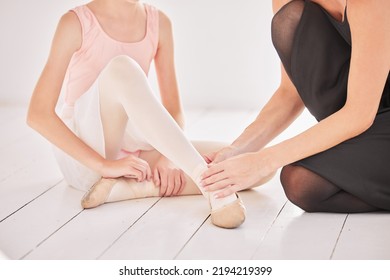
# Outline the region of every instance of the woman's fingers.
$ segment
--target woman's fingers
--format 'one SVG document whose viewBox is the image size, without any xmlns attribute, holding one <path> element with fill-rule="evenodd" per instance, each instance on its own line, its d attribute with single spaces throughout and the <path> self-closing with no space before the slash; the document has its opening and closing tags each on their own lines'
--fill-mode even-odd
<svg viewBox="0 0 390 280">
<path fill-rule="evenodd" d="M 209 168 L 203 173 L 201 177 L 202 181 L 210 177 L 214 176 L 219 173 L 223 171 L 224 171 L 223 164 L 221 163 L 213 165 L 209 165 Z"/>
<path fill-rule="evenodd" d="M 229 186 L 223 189 L 223 190 L 216 193 L 213 195 L 217 198 L 223 198 L 230 195 L 235 193 L 241 190 L 238 185 L 229 185 Z"/>
<path fill-rule="evenodd" d="M 224 189 L 230 187 L 232 185 L 232 181 L 229 179 L 224 179 L 217 181 L 205 187 L 204 188 L 205 191 L 210 192 L 211 192 Z"/>
<path fill-rule="evenodd" d="M 218 173 L 215 173 L 207 177 L 201 181 L 201 185 L 207 189 L 208 186 L 220 181 L 228 179 L 227 178 L 227 173 L 222 171 Z"/>
</svg>

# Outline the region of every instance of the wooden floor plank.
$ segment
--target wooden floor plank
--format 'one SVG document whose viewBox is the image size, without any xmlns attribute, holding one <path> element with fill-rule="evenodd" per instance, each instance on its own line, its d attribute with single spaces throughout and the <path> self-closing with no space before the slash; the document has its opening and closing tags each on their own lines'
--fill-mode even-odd
<svg viewBox="0 0 390 280">
<path fill-rule="evenodd" d="M 196 231 L 203 223 L 208 216 L 208 206 L 203 196 L 198 195 L 196 196 L 187 196 L 167 198 L 162 199 L 135 224 L 110 248 L 101 256 L 101 259 L 125 259 L 129 260 L 140 259 L 173 259 Z M 207 222 L 204 226 L 209 227 L 214 227 Z"/>
<path fill-rule="evenodd" d="M 62 175 L 57 170 L 55 165 L 45 166 L 46 169 L 42 169 L 42 165 L 38 164 L 28 168 L 19 171 L 13 176 L 4 181 L 0 182 L 0 195 L 1 199 L 0 208 L 0 221 L 1 221 L 39 196 L 54 186 L 62 180 Z"/>
<path fill-rule="evenodd" d="M 9 215 L 25 205 L 55 185 L 62 180 L 62 175 L 52 157 L 45 157 L 23 169 L 20 169 L 4 180 L 0 181 L 0 222 Z"/>
<path fill-rule="evenodd" d="M 333 259 L 362 260 L 390 260 L 390 214 L 387 212 L 379 212 L 375 213 L 353 214 L 349 215 L 337 244 L 333 255 Z"/>
<path fill-rule="evenodd" d="M 82 211 L 80 204 L 80 200 L 83 193 L 68 186 L 63 182 L 51 189 L 5 220 L 0 223 L 0 248 L 12 259 L 20 259 L 32 250 L 76 215 Z M 67 247 L 67 244 L 62 245 Z"/>
<path fill-rule="evenodd" d="M 346 217 L 346 214 L 312 213 L 306 213 L 302 210 L 288 202 L 280 214 L 253 256 L 253 259 L 270 259 L 274 260 L 287 259 L 304 259 L 323 260 L 330 259 L 332 253 Z"/>
<path fill-rule="evenodd" d="M 207 204 L 202 196 L 163 198 L 150 208 L 159 198 L 114 203 L 82 212 L 80 201 L 83 193 L 69 187 L 64 183 L 57 184 L 62 178 L 56 163 L 49 143 L 25 125 L 26 107 L 0 107 L 0 127 L 4 135 L 0 139 L 0 251 L 12 259 L 157 259 L 352 259 L 390 259 L 390 226 L 389 213 L 377 213 L 346 215 L 340 214 L 313 214 L 305 213 L 290 203 L 285 204 L 286 199 L 277 177 L 258 190 L 241 193 L 248 210 L 247 219 L 243 226 L 235 230 L 225 230 L 217 228 L 210 223 Z M 190 112 L 187 118 L 187 134 L 191 139 L 230 142 L 235 139 L 254 118 L 258 112 L 251 110 L 246 111 L 216 110 L 206 108 Z M 284 133 L 272 142 L 276 143 L 292 136 L 305 129 L 315 121 L 305 111 L 303 116 Z"/>
<path fill-rule="evenodd" d="M 246 191 L 240 193 L 247 210 L 246 222 L 237 229 L 228 230 L 215 227 L 201 227 L 183 250 L 180 253 L 177 258 L 182 259 L 250 259 L 252 256 L 285 203 L 286 199 L 278 183 L 278 179 L 276 176 L 272 181 L 254 190 Z"/>
<path fill-rule="evenodd" d="M 15 173 L 17 171 L 21 169 L 25 168 L 34 164 L 42 158 L 53 157 L 53 153 L 51 147 L 46 140 L 45 140 L 39 135 L 35 134 L 31 134 L 26 138 L 22 138 L 16 141 L 9 145 L 0 148 L 2 159 L 0 162 L 0 181 Z"/>
<path fill-rule="evenodd" d="M 95 259 L 114 243 L 116 239 L 141 217 L 160 199 L 158 198 L 146 198 L 148 199 L 133 200 L 107 204 L 93 209 L 85 210 L 79 215 L 73 219 L 27 256 L 26 259 Z"/>
</svg>

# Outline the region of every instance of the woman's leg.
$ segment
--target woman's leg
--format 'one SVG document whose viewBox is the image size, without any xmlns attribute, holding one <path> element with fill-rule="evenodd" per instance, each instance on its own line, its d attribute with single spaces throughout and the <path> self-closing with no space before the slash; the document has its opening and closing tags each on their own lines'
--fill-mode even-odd
<svg viewBox="0 0 390 280">
<path fill-rule="evenodd" d="M 370 205 L 353 195 L 342 190 L 332 183 L 315 173 L 301 166 L 290 165 L 283 168 L 281 174 L 281 182 L 287 197 L 293 203 L 307 212 L 326 212 L 349 213 L 354 213 L 376 211 L 381 210 Z"/>
<path fill-rule="evenodd" d="M 180 128 L 177 124 L 154 95 L 150 87 L 146 76 L 138 64 L 132 59 L 126 56 L 120 56 L 113 59 L 102 72 L 99 78 L 99 92 L 101 104 L 101 112 L 106 143 L 106 153 L 107 158 L 113 158 L 118 151 L 123 137 L 125 127 L 128 122 L 139 130 L 147 142 L 181 169 L 195 182 L 202 193 L 210 202 L 213 211 L 224 208 L 238 201 L 235 194 L 225 198 L 216 200 L 211 192 L 210 196 L 199 187 L 200 175 L 207 169 L 207 165 L 203 158 L 186 138 Z M 244 216 L 244 210 L 237 206 L 237 210 L 242 212 L 242 223 Z"/>
</svg>

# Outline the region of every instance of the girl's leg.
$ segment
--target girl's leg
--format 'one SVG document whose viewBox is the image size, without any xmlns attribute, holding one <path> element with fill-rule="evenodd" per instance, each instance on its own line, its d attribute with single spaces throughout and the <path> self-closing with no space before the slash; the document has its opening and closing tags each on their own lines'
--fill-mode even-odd
<svg viewBox="0 0 390 280">
<path fill-rule="evenodd" d="M 299 166 L 290 165 L 285 167 L 284 167 L 281 173 L 281 182 L 285 191 L 286 195 L 290 201 L 307 212 L 327 212 L 350 213 L 354 213 L 376 211 L 381 210 L 368 204 L 355 196 L 342 190 L 332 183 L 315 173 L 303 167 Z"/>
<path fill-rule="evenodd" d="M 230 217 L 235 227 L 242 223 L 245 217 L 244 208 L 235 194 L 225 198 L 216 200 L 212 194 L 205 193 L 199 185 L 201 173 L 207 169 L 207 165 L 202 157 L 184 135 L 180 128 L 154 95 L 150 87 L 146 76 L 138 64 L 132 59 L 126 56 L 120 56 L 113 59 L 102 72 L 99 78 L 99 92 L 101 103 L 101 112 L 106 143 L 106 150 L 107 158 L 114 157 L 120 147 L 125 127 L 128 122 L 138 129 L 149 144 L 173 162 L 176 166 L 180 168 L 195 182 L 202 193 L 210 202 L 215 217 L 220 215 Z M 233 215 L 227 211 L 233 211 Z"/>
<path fill-rule="evenodd" d="M 140 198 L 151 197 L 155 197 L 160 196 L 159 188 L 154 185 L 153 181 L 145 181 L 140 183 L 133 179 L 127 179 L 121 178 L 115 182 L 115 184 L 107 197 L 106 202 L 113 202 L 126 200 Z M 197 141 L 193 141 L 192 144 L 200 154 L 204 154 L 220 149 L 227 145 L 219 142 Z M 197 186 L 191 178 L 186 175 L 186 184 L 183 190 L 179 195 L 195 195 L 202 194 Z M 150 151 L 143 151 L 139 157 L 143 159 L 148 162 L 153 171 L 153 169 L 158 159 L 161 154 L 155 150 Z"/>
</svg>

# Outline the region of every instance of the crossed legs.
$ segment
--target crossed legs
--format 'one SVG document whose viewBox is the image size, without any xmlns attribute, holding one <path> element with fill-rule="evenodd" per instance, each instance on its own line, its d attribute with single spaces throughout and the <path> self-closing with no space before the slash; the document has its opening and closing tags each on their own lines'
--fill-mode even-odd
<svg viewBox="0 0 390 280">
<path fill-rule="evenodd" d="M 301 166 L 289 165 L 282 169 L 281 176 L 281 182 L 287 197 L 290 201 L 307 212 L 327 212 L 350 213 L 354 213 L 376 211 L 380 209 L 368 204 L 355 196 L 342 190 L 329 181 L 315 173 Z"/>
</svg>

